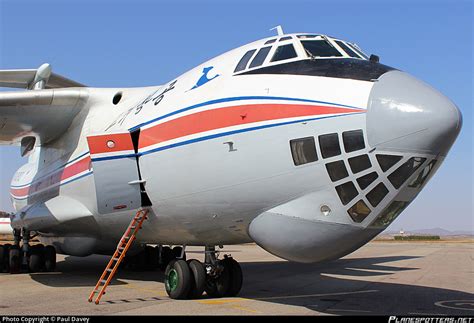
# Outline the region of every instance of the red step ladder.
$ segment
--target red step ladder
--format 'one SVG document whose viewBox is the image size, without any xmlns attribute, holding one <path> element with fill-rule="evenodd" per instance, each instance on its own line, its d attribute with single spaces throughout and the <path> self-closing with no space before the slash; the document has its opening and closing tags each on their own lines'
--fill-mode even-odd
<svg viewBox="0 0 474 323">
<path fill-rule="evenodd" d="M 96 295 L 95 304 L 99 304 L 101 298 L 105 293 L 107 287 L 118 269 L 121 262 L 125 256 L 126 253 L 135 239 L 138 232 L 141 228 L 144 221 L 147 217 L 149 210 L 147 209 L 140 209 L 133 218 L 124 234 L 118 243 L 117 248 L 104 271 L 88 299 L 89 303 L 93 301 L 95 295 Z"/>
</svg>

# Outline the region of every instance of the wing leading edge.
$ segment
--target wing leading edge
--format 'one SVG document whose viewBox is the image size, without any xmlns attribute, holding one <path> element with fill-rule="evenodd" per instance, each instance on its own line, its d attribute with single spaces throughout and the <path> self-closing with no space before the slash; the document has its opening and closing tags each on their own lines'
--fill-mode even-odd
<svg viewBox="0 0 474 323">
<path fill-rule="evenodd" d="M 38 86 L 38 83 L 41 83 L 40 89 L 52 89 L 56 88 L 79 87 L 85 87 L 85 85 L 67 78 L 58 74 L 52 73 L 50 64 L 42 64 L 38 69 L 24 69 L 4 70 L 0 70 L 0 87 L 18 88 L 33 89 Z"/>
</svg>

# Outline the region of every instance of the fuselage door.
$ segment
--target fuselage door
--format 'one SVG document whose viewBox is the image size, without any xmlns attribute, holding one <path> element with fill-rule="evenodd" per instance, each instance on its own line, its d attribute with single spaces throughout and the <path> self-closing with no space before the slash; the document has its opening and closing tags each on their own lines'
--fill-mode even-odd
<svg viewBox="0 0 474 323">
<path fill-rule="evenodd" d="M 98 211 L 101 214 L 109 213 L 131 209 L 135 209 L 141 207 L 141 192 L 142 182 L 140 179 L 136 153 L 131 133 L 127 132 L 121 133 L 112 133 L 89 136 L 87 138 L 91 159 L 95 183 Z"/>
</svg>

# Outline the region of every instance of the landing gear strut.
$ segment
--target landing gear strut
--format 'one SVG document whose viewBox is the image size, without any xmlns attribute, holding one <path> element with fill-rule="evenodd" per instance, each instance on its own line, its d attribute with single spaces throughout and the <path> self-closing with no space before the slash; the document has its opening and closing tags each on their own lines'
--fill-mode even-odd
<svg viewBox="0 0 474 323">
<path fill-rule="evenodd" d="M 0 246 L 0 272 L 5 271 L 14 274 L 20 273 L 23 270 L 30 272 L 38 272 L 45 271 L 49 272 L 55 270 L 56 262 L 56 249 L 52 246 L 44 246 L 40 244 L 30 246 L 31 232 L 24 229 L 22 230 L 14 229 L 13 233 L 14 237 L 14 245 L 9 244 Z"/>
<path fill-rule="evenodd" d="M 177 299 L 199 298 L 205 291 L 209 297 L 232 297 L 237 295 L 242 287 L 243 279 L 241 267 L 232 257 L 225 255 L 223 259 L 218 259 L 219 253 L 214 246 L 207 246 L 205 250 L 205 259 L 204 264 L 195 259 L 186 261 L 182 259 L 172 260 L 166 268 L 165 275 L 165 287 L 170 298 Z"/>
</svg>

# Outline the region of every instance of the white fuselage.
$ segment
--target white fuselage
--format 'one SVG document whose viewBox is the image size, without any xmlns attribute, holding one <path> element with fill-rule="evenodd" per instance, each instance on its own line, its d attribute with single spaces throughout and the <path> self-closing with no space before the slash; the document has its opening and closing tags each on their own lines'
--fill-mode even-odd
<svg viewBox="0 0 474 323">
<path fill-rule="evenodd" d="M 139 200 L 124 201 L 110 212 L 100 211 L 112 207 L 101 197 L 113 194 L 113 184 L 131 186 L 128 176 L 139 169 L 140 179 L 151 203 L 151 214 L 138 237 L 139 243 L 201 245 L 234 244 L 255 241 L 271 252 L 286 258 L 301 261 L 314 261 L 327 258 L 323 256 L 291 256 L 275 239 L 282 234 L 282 245 L 304 249 L 306 243 L 310 254 L 315 247 L 337 244 L 333 238 L 315 241 L 308 237 L 298 241 L 298 232 L 289 230 L 290 225 L 259 221 L 251 222 L 260 217 L 281 216 L 292 220 L 297 219 L 318 231 L 334 232 L 343 246 L 341 250 L 328 249 L 328 257 L 347 253 L 360 246 L 386 227 L 388 223 L 374 225 L 376 218 L 395 201 L 411 202 L 422 188 L 408 186 L 433 159 L 437 158 L 436 169 L 440 165 L 446 152 L 408 149 L 372 144 L 368 134 L 368 112 L 372 90 L 377 83 L 372 80 L 306 75 L 272 74 L 234 74 L 235 66 L 244 53 L 263 44 L 262 40 L 221 55 L 195 68 L 163 86 L 131 89 L 85 89 L 90 100 L 64 135 L 48 145 L 36 149 L 30 157 L 30 162 L 19 170 L 12 181 L 12 197 L 17 214 L 13 221 L 13 227 L 26 227 L 40 233 L 42 238 L 69 254 L 110 253 L 137 209 L 141 206 Z M 135 152 L 129 148 L 108 153 L 106 148 L 92 157 L 88 137 L 106 134 L 126 133 L 140 129 Z M 296 166 L 290 145 L 291 139 L 314 137 L 318 160 Z M 358 178 L 374 172 L 378 178 L 363 189 L 356 185 L 358 195 L 345 205 L 334 187 L 349 181 L 356 183 Z M 388 178 L 390 172 L 414 157 L 424 158 L 421 166 L 399 187 L 395 187 Z M 318 136 L 337 132 L 341 153 L 324 159 Z M 361 129 L 366 147 L 350 152 L 345 151 L 342 133 Z M 328 176 L 327 163 L 344 161 L 349 176 L 334 181 Z M 362 221 L 356 221 L 348 215 L 348 209 L 359 199 L 371 209 Z M 376 206 L 370 204 L 366 195 L 381 182 L 388 190 Z M 395 154 L 402 158 L 388 171 L 382 169 L 376 154 Z M 367 154 L 371 166 L 358 172 L 351 169 L 348 159 Z M 292 61 L 300 60 L 305 53 L 296 40 L 293 40 L 299 56 Z M 119 91 L 122 99 L 116 105 L 111 101 Z"/>
</svg>

